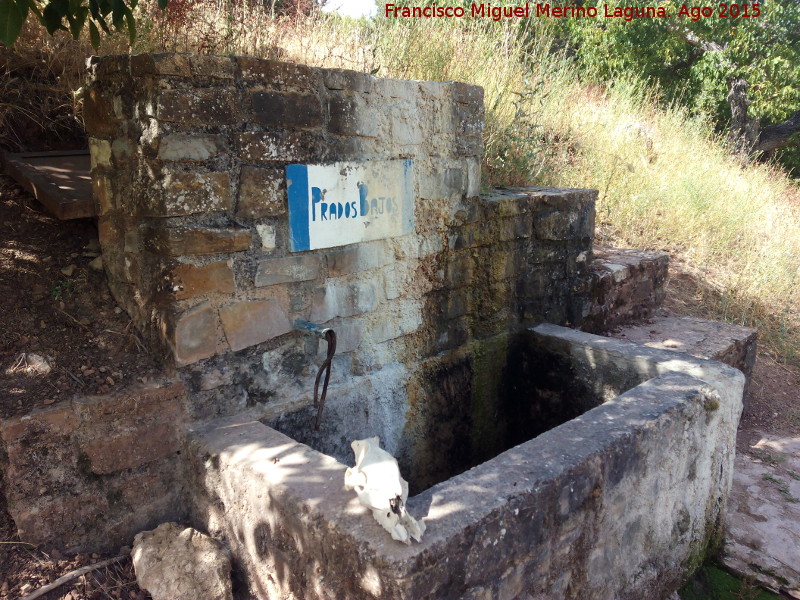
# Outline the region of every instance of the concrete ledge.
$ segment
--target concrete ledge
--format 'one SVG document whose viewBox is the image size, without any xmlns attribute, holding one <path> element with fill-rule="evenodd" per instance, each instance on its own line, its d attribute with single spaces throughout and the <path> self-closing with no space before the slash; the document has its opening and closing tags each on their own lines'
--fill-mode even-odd
<svg viewBox="0 0 800 600">
<path fill-rule="evenodd" d="M 534 343 L 573 360 L 577 373 L 597 369 L 601 388 L 635 387 L 576 418 L 408 500 L 410 513 L 423 518 L 429 527 L 422 543 L 408 546 L 392 541 L 342 485 L 345 466 L 258 422 L 233 419 L 218 421 L 189 434 L 187 444 L 187 490 L 194 522 L 227 541 L 257 597 L 348 598 L 420 598 L 424 597 L 505 598 L 666 598 L 720 540 L 731 475 L 744 376 L 726 365 L 663 350 L 647 348 L 545 324 L 527 333 Z"/>
<path fill-rule="evenodd" d="M 614 330 L 607 335 L 615 338 L 655 348 L 684 352 L 693 356 L 721 362 L 743 371 L 748 383 L 756 360 L 758 333 L 756 329 L 690 317 L 680 316 L 662 311 L 644 323 L 630 324 Z"/>
</svg>

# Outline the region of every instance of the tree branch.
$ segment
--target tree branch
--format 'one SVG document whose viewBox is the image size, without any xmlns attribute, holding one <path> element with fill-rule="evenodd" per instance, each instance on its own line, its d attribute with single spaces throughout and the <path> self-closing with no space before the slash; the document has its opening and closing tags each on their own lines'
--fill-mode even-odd
<svg viewBox="0 0 800 600">
<path fill-rule="evenodd" d="M 784 122 L 764 127 L 753 147 L 752 152 L 757 153 L 767 153 L 782 147 L 789 145 L 791 137 L 800 132 L 800 110 L 799 110 Z"/>
<path fill-rule="evenodd" d="M 678 36 L 686 42 L 691 45 L 702 50 L 704 52 L 722 52 L 726 50 L 728 44 L 721 44 L 717 42 L 704 40 L 687 28 L 681 27 L 674 24 L 668 23 L 666 26 L 670 32 Z"/>
</svg>

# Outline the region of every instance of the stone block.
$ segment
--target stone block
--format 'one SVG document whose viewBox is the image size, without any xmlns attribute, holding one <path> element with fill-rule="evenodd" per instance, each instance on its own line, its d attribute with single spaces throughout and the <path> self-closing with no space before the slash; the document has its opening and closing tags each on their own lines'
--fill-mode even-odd
<svg viewBox="0 0 800 600">
<path fill-rule="evenodd" d="M 291 325 L 286 314 L 276 300 L 263 300 L 245 301 L 223 307 L 219 312 L 226 338 L 232 350 L 237 351 L 263 342 L 291 331 Z"/>
<path fill-rule="evenodd" d="M 103 216 L 108 214 L 114 207 L 113 197 L 111 183 L 107 177 L 98 174 L 92 177 L 92 193 L 98 217 Z"/>
<path fill-rule="evenodd" d="M 255 219 L 280 216 L 286 213 L 286 187 L 285 170 L 277 168 L 266 168 L 243 166 L 241 171 L 238 201 L 236 208 L 236 216 L 240 218 Z"/>
<path fill-rule="evenodd" d="M 185 125 L 229 125 L 235 123 L 238 115 L 237 104 L 237 91 L 233 88 L 211 88 L 209 89 L 177 90 L 166 90 L 162 91 L 159 98 L 155 116 L 161 121 L 173 122 Z"/>
<path fill-rule="evenodd" d="M 110 138 L 117 137 L 122 127 L 122 122 L 115 114 L 113 107 L 101 90 L 95 87 L 90 87 L 84 98 L 84 125 L 87 133 L 90 137 L 99 138 Z"/>
<path fill-rule="evenodd" d="M 484 103 L 484 89 L 480 86 L 469 84 L 462 82 L 450 82 L 452 93 L 452 99 L 458 103 L 471 105 L 477 107 L 483 107 Z"/>
<path fill-rule="evenodd" d="M 194 78 L 233 80 L 235 73 L 235 63 L 233 57 L 227 56 L 220 56 L 191 54 L 189 57 L 191 72 Z"/>
<path fill-rule="evenodd" d="M 330 277 L 337 277 L 371 269 L 379 268 L 392 263 L 395 258 L 394 251 L 385 240 L 359 243 L 328 252 L 328 273 Z"/>
<path fill-rule="evenodd" d="M 167 456 L 177 451 L 179 446 L 177 432 L 174 422 L 168 423 L 152 423 L 113 435 L 89 441 L 82 446 L 83 451 L 89 459 L 91 472 L 98 475 L 105 475 L 128 469 L 134 469 L 150 462 Z"/>
<path fill-rule="evenodd" d="M 368 93 L 372 92 L 373 77 L 368 74 L 360 72 L 342 69 L 324 69 L 322 72 L 323 81 L 326 88 L 330 90 L 350 90 L 355 92 Z"/>
<path fill-rule="evenodd" d="M 250 231 L 244 228 L 229 227 L 225 228 L 179 227 L 178 228 L 160 229 L 154 231 L 150 240 L 150 248 L 157 252 L 171 256 L 226 253 L 242 251 L 249 249 L 251 240 Z"/>
<path fill-rule="evenodd" d="M 322 109 L 320 99 L 317 95 L 288 92 L 266 92 L 256 91 L 250 93 L 255 123 L 265 126 L 288 128 L 310 128 L 319 127 L 322 123 Z"/>
<path fill-rule="evenodd" d="M 189 134 L 171 134 L 163 137 L 160 142 L 157 155 L 160 160 L 171 161 L 203 161 L 226 153 L 228 149 L 226 137 L 222 135 L 200 134 L 195 135 Z"/>
<path fill-rule="evenodd" d="M 213 172 L 209 173 L 175 172 L 164 171 L 161 180 L 164 189 L 154 193 L 147 200 L 148 207 L 143 210 L 149 216 L 169 217 L 174 216 L 186 216 L 194 214 L 204 214 L 232 210 L 232 198 L 230 180 L 228 173 Z"/>
<path fill-rule="evenodd" d="M 255 280 L 255 287 L 262 287 L 279 284 L 313 280 L 319 276 L 320 257 L 306 255 L 304 256 L 292 256 L 284 258 L 263 260 L 259 262 Z"/>
<path fill-rule="evenodd" d="M 190 56 L 187 54 L 141 54 L 130 56 L 130 62 L 131 74 L 136 77 L 151 75 L 168 75 L 188 78 L 192 75 L 190 63 Z"/>
<path fill-rule="evenodd" d="M 173 297 L 177 300 L 184 300 L 199 295 L 211 293 L 223 293 L 230 294 L 235 293 L 236 289 L 234 277 L 232 260 L 213 262 L 203 266 L 197 266 L 190 264 L 181 264 L 174 268 L 170 275 L 170 284 Z"/>
<path fill-rule="evenodd" d="M 90 159 L 90 164 L 92 171 L 98 168 L 105 169 L 110 169 L 112 166 L 111 159 L 112 153 L 111 148 L 111 144 L 106 140 L 91 138 L 89 139 Z"/>
<path fill-rule="evenodd" d="M 277 234 L 275 226 L 268 224 L 262 224 L 264 223 L 255 225 L 255 228 L 261 242 L 261 248 L 264 250 L 274 250 L 276 247 L 276 236 Z"/>
<path fill-rule="evenodd" d="M 336 317 L 347 317 L 372 311 L 376 307 L 378 299 L 375 288 L 371 283 L 363 282 L 351 284 L 336 282 L 329 280 L 325 288 L 319 289 L 315 292 L 312 300 L 311 321 L 318 323 L 324 323 Z"/>
<path fill-rule="evenodd" d="M 221 351 L 224 347 L 220 340 L 218 331 L 219 323 L 219 315 L 217 310 L 206 301 L 174 317 L 171 325 L 172 333 L 170 341 L 177 366 L 184 366 L 212 356 Z"/>
<path fill-rule="evenodd" d="M 318 93 L 320 85 L 320 76 L 317 70 L 309 66 L 295 63 L 277 61 L 251 57 L 235 57 L 239 70 L 239 77 L 245 84 L 254 85 L 261 85 L 279 90 L 292 89 Z"/>
<path fill-rule="evenodd" d="M 235 135 L 236 144 L 241 160 L 248 162 L 267 162 L 271 161 L 290 162 L 315 162 L 324 160 L 328 152 L 326 143 L 321 133 L 317 131 L 301 130 L 278 130 L 265 132 L 246 132 Z"/>
<path fill-rule="evenodd" d="M 351 91 L 333 92 L 328 96 L 328 112 L 329 116 L 328 129 L 331 133 L 342 135 L 353 135 L 371 137 L 378 135 L 378 125 L 379 117 L 377 113 L 369 107 L 360 95 Z"/>
</svg>

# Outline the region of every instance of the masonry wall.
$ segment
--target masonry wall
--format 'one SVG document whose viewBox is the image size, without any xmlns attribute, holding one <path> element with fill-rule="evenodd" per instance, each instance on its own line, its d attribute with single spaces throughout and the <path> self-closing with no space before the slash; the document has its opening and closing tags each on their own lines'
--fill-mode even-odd
<svg viewBox="0 0 800 600">
<path fill-rule="evenodd" d="M 191 392 L 191 418 L 203 419 L 249 411 L 259 418 L 279 415 L 308 403 L 324 345 L 291 329 L 297 317 L 335 328 L 339 338 L 331 386 L 337 402 L 375 408 L 364 419 L 364 431 L 383 430 L 379 422 L 406 417 L 410 394 L 424 395 L 431 362 L 525 322 L 575 323 L 583 317 L 594 217 L 594 191 L 522 190 L 479 197 L 483 118 L 483 89 L 465 84 L 390 80 L 344 70 L 328 70 L 255 58 L 172 55 L 109 56 L 93 63 L 86 108 L 103 255 L 112 291 L 156 350 L 178 367 Z M 411 234 L 306 252 L 290 252 L 285 165 L 386 160 L 411 159 L 414 226 Z M 409 381 L 423 379 L 409 392 Z"/>
</svg>

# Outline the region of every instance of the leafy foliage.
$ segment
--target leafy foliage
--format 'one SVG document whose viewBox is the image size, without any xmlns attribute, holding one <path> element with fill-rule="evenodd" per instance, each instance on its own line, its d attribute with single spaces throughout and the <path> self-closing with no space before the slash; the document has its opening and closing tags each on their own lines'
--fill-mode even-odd
<svg viewBox="0 0 800 600">
<path fill-rule="evenodd" d="M 609 2 L 590 0 L 584 6 L 597 6 L 600 17 L 556 19 L 562 42 L 572 52 L 590 77 L 602 81 L 611 81 L 633 73 L 657 82 L 666 100 L 688 106 L 695 114 L 710 116 L 720 130 L 725 128 L 730 118 L 730 109 L 726 101 L 728 80 L 737 76 L 749 82 L 750 114 L 762 120 L 762 125 L 783 121 L 800 108 L 800 4 L 795 0 L 765 0 L 758 4 L 708 3 L 714 8 L 710 17 L 679 16 L 684 3 L 679 0 L 666 0 L 660 3 L 671 17 L 664 18 L 634 18 L 628 21 L 618 18 L 604 18 L 603 5 L 652 6 L 652 1 L 631 0 Z"/>
<path fill-rule="evenodd" d="M 131 45 L 136 40 L 136 23 L 132 12 L 139 0 L 54 0 L 50 0 L 42 6 L 38 0 L 0 0 L 0 41 L 9 46 L 13 45 L 19 35 L 25 21 L 32 12 L 51 35 L 60 30 L 68 31 L 76 40 L 88 23 L 91 42 L 94 48 L 98 48 L 100 43 L 100 29 L 108 34 L 111 26 L 120 31 L 127 29 Z M 158 0 L 162 9 L 166 6 L 167 0 Z"/>
</svg>

